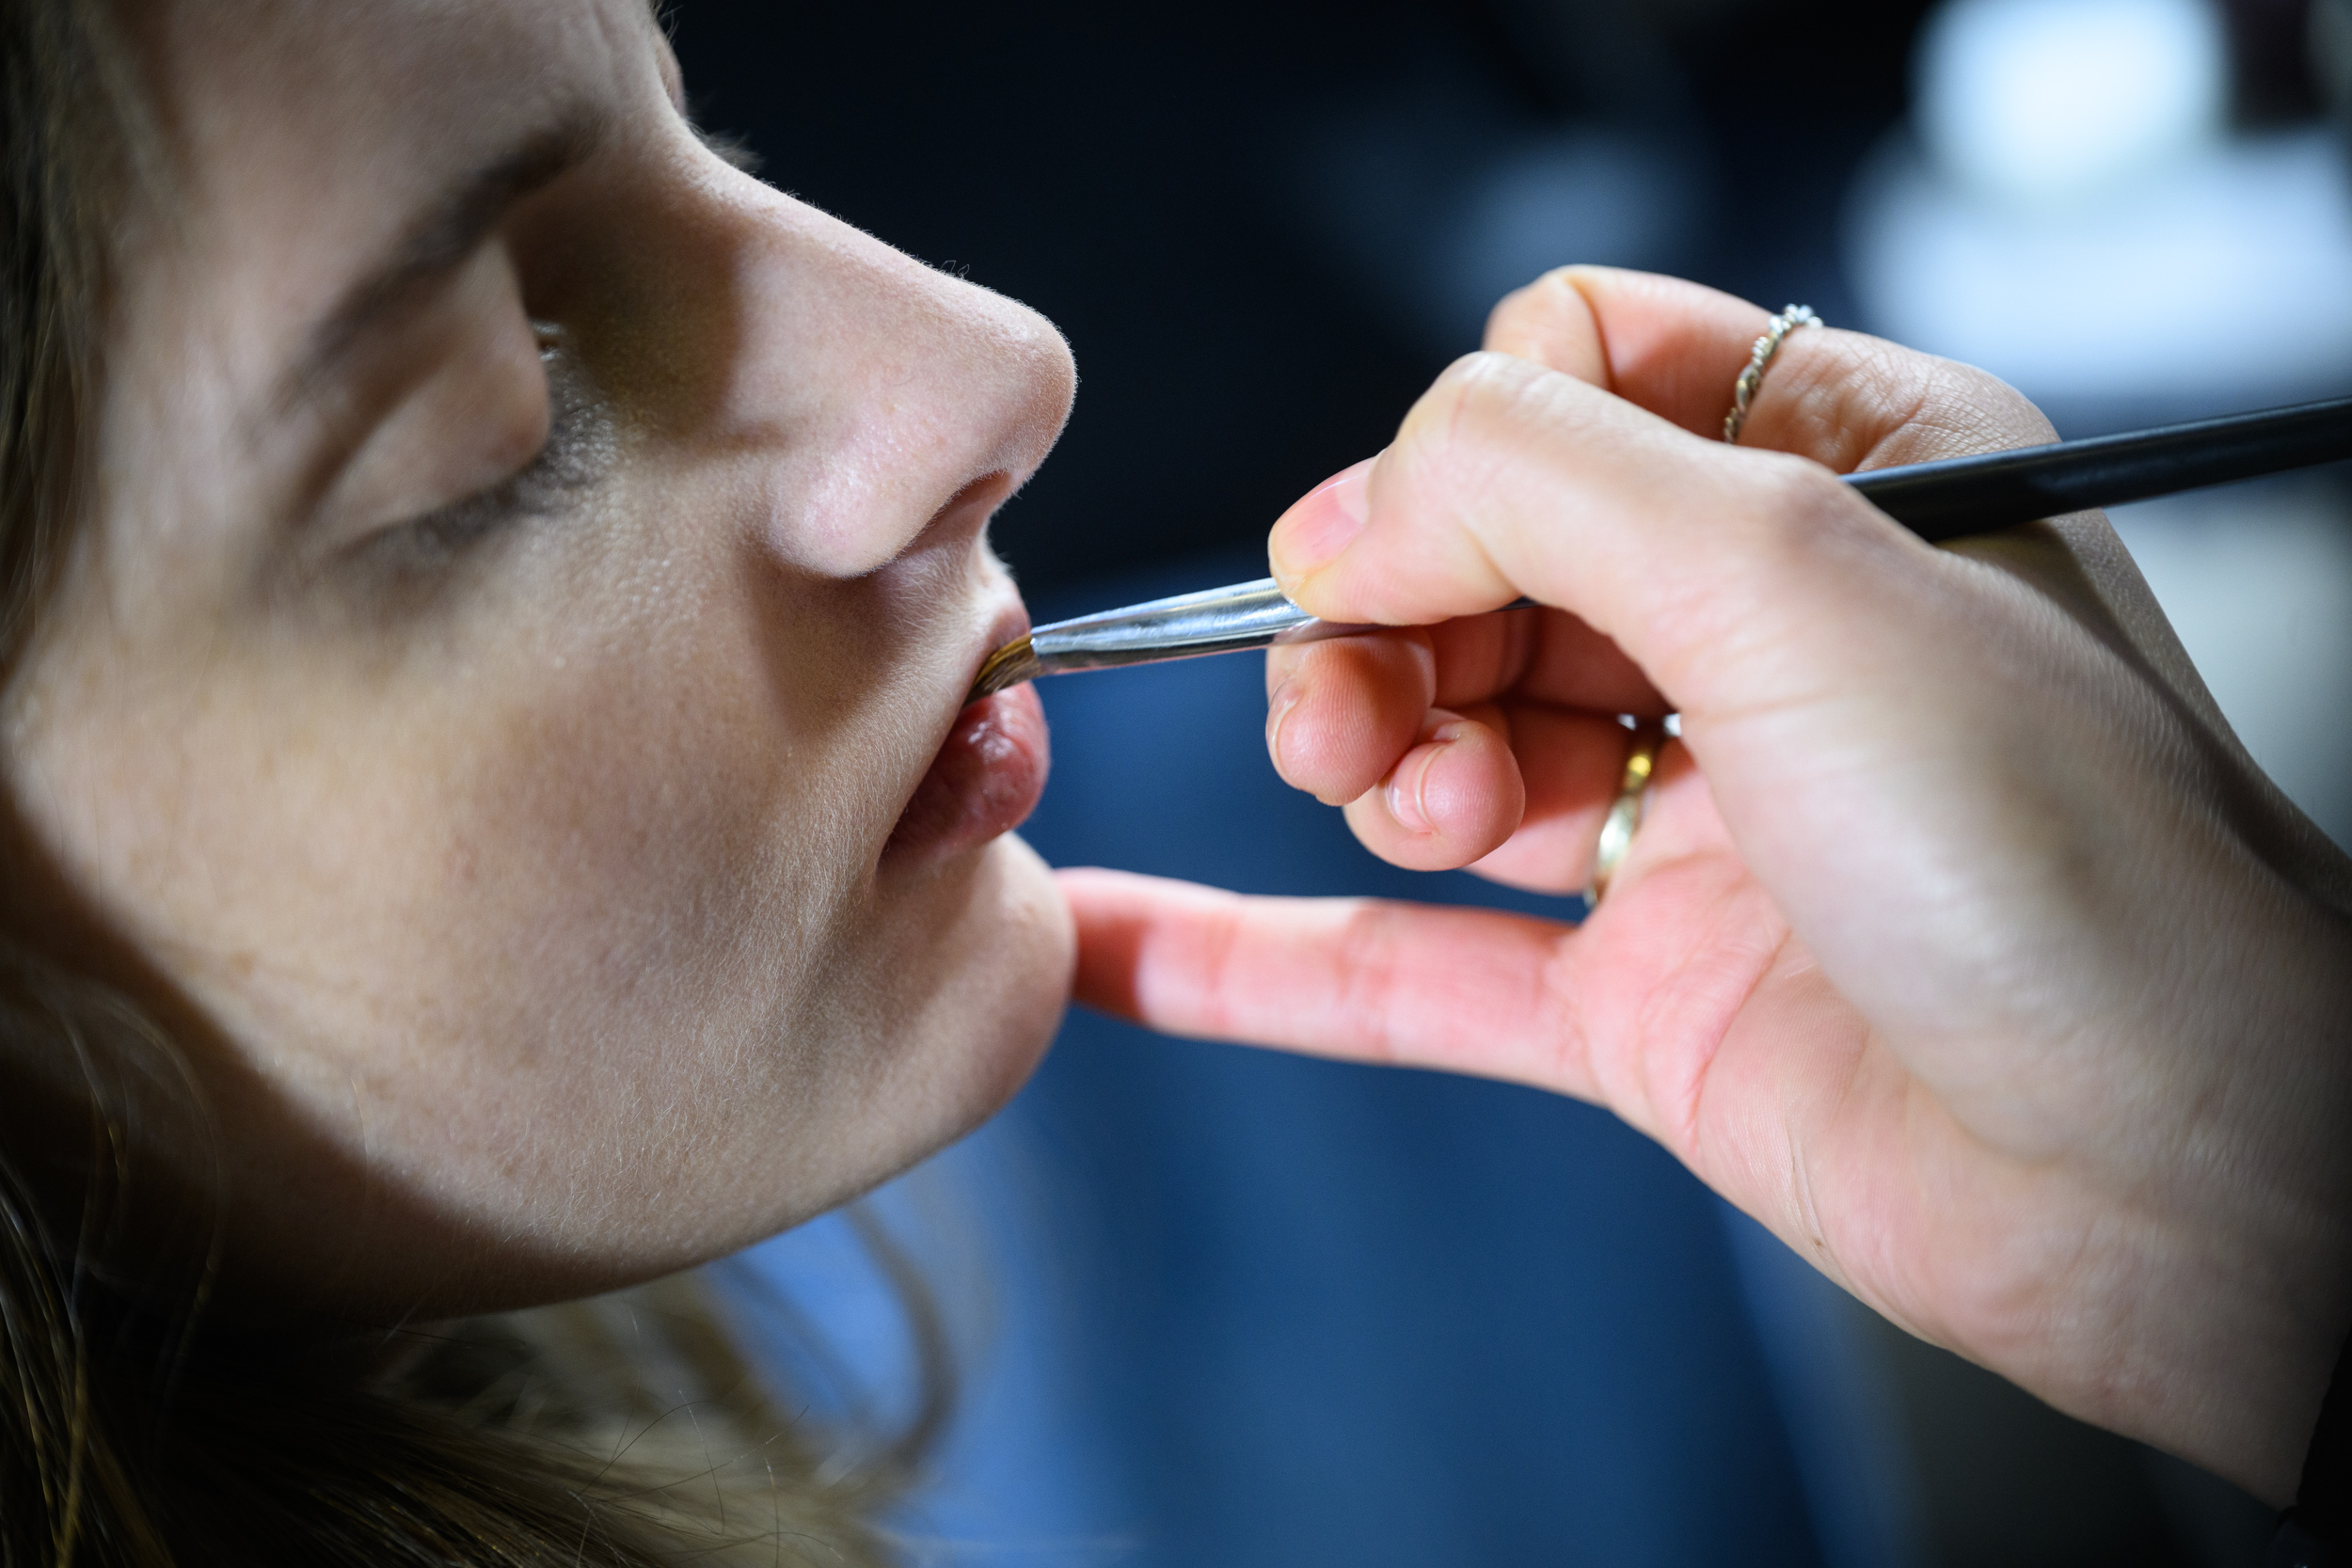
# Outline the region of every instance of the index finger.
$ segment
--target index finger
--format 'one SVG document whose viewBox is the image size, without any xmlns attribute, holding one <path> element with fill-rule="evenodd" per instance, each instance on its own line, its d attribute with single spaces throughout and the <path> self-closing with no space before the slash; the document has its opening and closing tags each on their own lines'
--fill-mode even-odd
<svg viewBox="0 0 2352 1568">
<path fill-rule="evenodd" d="M 1684 280 L 1607 267 L 1558 268 L 1505 297 L 1489 316 L 1485 345 L 1610 391 L 1694 435 L 1719 439 L 1734 382 L 1770 318 L 1755 304 Z M 2021 395 L 1986 373 L 1859 335 L 1803 330 L 1786 340 L 1742 433 L 1741 445 L 1803 454 L 1841 474 L 2038 444 L 2057 438 L 2055 429 Z M 2139 648 L 2172 688 L 2217 727 L 2221 716 L 2113 531 L 2095 514 L 2056 520 L 2029 548 L 2018 538 L 1959 541 L 1947 548 L 1992 560 L 2033 582 L 2078 614 L 2108 622 Z"/>
<path fill-rule="evenodd" d="M 1505 297 L 1490 315 L 1485 341 L 1488 350 L 1524 358 L 1597 386 L 1705 438 L 1720 438 L 1734 385 L 1771 317 L 1756 304 L 1681 279 L 1604 267 L 1558 268 Z M 1742 435 L 1741 445 L 1801 453 L 1839 473 L 2048 441 L 2056 433 L 2024 398 L 1984 373 L 1855 334 L 1804 328 L 1786 339 Z"/>
</svg>

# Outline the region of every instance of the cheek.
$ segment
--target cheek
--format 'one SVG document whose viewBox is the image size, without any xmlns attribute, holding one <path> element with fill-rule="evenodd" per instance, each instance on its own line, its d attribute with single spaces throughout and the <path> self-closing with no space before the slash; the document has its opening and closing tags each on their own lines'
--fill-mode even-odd
<svg viewBox="0 0 2352 1568">
<path fill-rule="evenodd" d="M 394 648 L 358 629 L 338 639 L 261 629 L 99 653 L 62 672 L 9 765 L 37 828 L 103 916 L 214 1026 L 220 1053 L 205 1070 L 257 1248 L 306 1259 L 320 1236 L 342 1238 L 342 1290 L 412 1293 L 468 1247 L 496 1252 L 508 1292 L 436 1298 L 460 1307 L 584 1291 L 717 1256 L 861 1190 L 963 1130 L 1010 1091 L 1050 1033 L 1068 974 L 1068 927 L 1045 870 L 1009 841 L 914 872 L 882 870 L 882 845 L 934 752 L 959 680 L 914 658 L 924 603 L 964 591 L 955 576 L 813 583 L 745 563 L 691 493 L 668 498 L 705 532 L 549 532 L 545 560 L 519 554 L 446 622 L 403 624 Z"/>
<path fill-rule="evenodd" d="M 83 849 L 73 872 L 220 1027 L 274 1094 L 291 1098 L 308 1123 L 368 1144 L 368 1157 L 450 1181 L 469 1170 L 550 1182 L 590 1150 L 657 1145 L 691 1159 L 715 1118 L 753 1105 L 781 1132 L 826 1100 L 843 1037 L 822 982 L 860 933 L 874 804 L 844 784 L 869 764 L 857 724 L 805 733 L 776 708 L 755 658 L 707 641 L 632 645 L 626 658 L 573 644 L 557 659 L 504 657 L 501 690 L 483 674 L 336 702 L 242 669 L 200 691 L 160 693 L 103 744 L 75 748 L 41 793 L 81 803 L 50 835 Z"/>
<path fill-rule="evenodd" d="M 347 838 L 351 879 L 318 890 L 319 916 L 340 917 L 354 887 L 372 892 L 338 957 L 370 989 L 376 1016 L 408 1014 L 421 1039 L 463 1042 L 490 1070 L 542 1077 L 551 1056 L 580 1085 L 609 1075 L 699 1074 L 708 1067 L 678 1053 L 698 1036 L 736 1034 L 752 1022 L 738 1012 L 796 1008 L 801 985 L 828 939 L 826 913 L 841 905 L 850 876 L 836 851 L 843 837 L 820 805 L 784 790 L 792 751 L 761 726 L 733 721 L 707 682 L 694 705 L 658 704 L 586 683 L 415 739 L 373 791 L 322 800 L 313 839 Z"/>
</svg>

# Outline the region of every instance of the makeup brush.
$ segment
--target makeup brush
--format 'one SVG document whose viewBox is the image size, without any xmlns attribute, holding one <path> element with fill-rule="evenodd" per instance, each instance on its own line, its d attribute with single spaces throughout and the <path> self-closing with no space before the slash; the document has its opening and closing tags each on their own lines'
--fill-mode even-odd
<svg viewBox="0 0 2352 1568">
<path fill-rule="evenodd" d="M 2099 506 L 2115 505 L 2352 457 L 2352 397 L 2114 435 L 1845 476 L 1845 481 L 1875 506 L 1925 540 L 1938 542 Z M 1152 601 L 1044 626 L 993 652 L 983 665 L 969 696 L 975 700 L 1043 674 L 1164 661 L 1363 632 L 1377 628 L 1323 622 L 1292 605 L 1271 578 Z"/>
</svg>

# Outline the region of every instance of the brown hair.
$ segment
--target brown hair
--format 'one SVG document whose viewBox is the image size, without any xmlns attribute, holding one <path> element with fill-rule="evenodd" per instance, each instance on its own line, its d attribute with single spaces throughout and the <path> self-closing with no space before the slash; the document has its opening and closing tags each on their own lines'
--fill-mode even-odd
<svg viewBox="0 0 2352 1568">
<path fill-rule="evenodd" d="M 644 1565 L 683 1560 L 881 1563 L 887 1554 L 869 1519 L 940 1417 L 938 1332 L 920 1291 L 905 1294 L 933 1392 L 911 1430 L 858 1465 L 826 1464 L 822 1436 L 780 1419 L 765 1386 L 737 1352 L 705 1285 L 682 1278 L 613 1297 L 427 1331 L 367 1335 L 232 1332 L 204 1317 L 226 1192 L 187 1176 L 216 1145 L 197 1088 L 167 1037 L 118 993 L 33 943 L 0 933 L 0 1105 L 16 1102 L 0 1145 L 0 1564 L 191 1564 Z M 149 134 L 133 62 L 102 0 L 0 0 L 0 673 L 14 665 L 84 507 L 103 362 L 108 259 L 149 186 Z M 34 1148 L 22 1108 L 39 1093 L 51 1136 Z M 174 1155 L 162 1208 L 154 1198 L 163 1143 Z M 904 1291 L 909 1275 L 885 1247 L 879 1256 Z M 136 1178 L 141 1223 L 127 1223 Z"/>
</svg>

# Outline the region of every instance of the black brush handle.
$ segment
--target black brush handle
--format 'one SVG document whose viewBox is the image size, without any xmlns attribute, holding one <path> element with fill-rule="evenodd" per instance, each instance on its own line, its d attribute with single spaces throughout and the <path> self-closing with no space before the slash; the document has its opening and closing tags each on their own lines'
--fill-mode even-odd
<svg viewBox="0 0 2352 1568">
<path fill-rule="evenodd" d="M 2201 420 L 2144 431 L 1849 475 L 1846 481 L 1880 509 L 1931 543 L 2096 507 L 2115 505 L 2352 457 L 2352 397 Z"/>
</svg>

